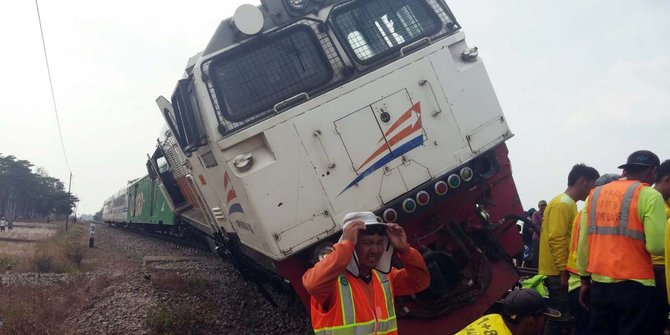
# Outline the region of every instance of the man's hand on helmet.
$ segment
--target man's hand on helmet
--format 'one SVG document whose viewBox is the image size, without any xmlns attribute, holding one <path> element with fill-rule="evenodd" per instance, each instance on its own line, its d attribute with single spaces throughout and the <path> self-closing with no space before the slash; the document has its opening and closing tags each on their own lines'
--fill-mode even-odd
<svg viewBox="0 0 670 335">
<path fill-rule="evenodd" d="M 404 230 L 400 225 L 393 223 L 389 223 L 387 227 L 387 235 L 391 244 L 393 245 L 396 250 L 402 254 L 406 253 L 409 250 L 410 246 L 407 240 L 406 234 Z"/>
<path fill-rule="evenodd" d="M 364 222 L 360 221 L 354 221 L 344 226 L 342 236 L 342 240 L 347 240 L 349 241 L 355 246 L 357 242 L 358 238 L 358 232 L 362 230 L 365 230 L 365 226 Z"/>
</svg>

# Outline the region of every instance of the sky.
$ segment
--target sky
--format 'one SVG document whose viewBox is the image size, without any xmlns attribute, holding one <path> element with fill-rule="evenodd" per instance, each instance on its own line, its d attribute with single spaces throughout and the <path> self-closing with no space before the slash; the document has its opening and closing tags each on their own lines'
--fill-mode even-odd
<svg viewBox="0 0 670 335">
<path fill-rule="evenodd" d="M 231 0 L 103 1 L 77 0 L 43 1 L 39 4 L 67 163 L 61 146 L 42 47 L 35 1 L 0 1 L 0 62 L 3 66 L 0 88 L 0 153 L 28 160 L 67 184 L 69 171 L 73 173 L 72 192 L 80 198 L 77 214 L 92 214 L 101 208 L 103 201 L 130 180 L 146 174 L 146 155 L 153 151 L 163 123 L 154 101 L 159 95 L 170 96 L 189 58 L 204 48 L 221 20 L 230 17 L 239 4 L 260 2 Z M 631 151 L 650 149 L 664 159 L 670 158 L 670 43 L 667 34 L 670 30 L 670 2 L 659 0 L 630 1 L 614 0 L 569 0 L 558 2 L 533 1 L 453 0 L 448 3 L 465 33 L 469 45 L 478 47 L 514 136 L 508 143 L 515 180 L 524 208 L 534 207 L 539 199 L 549 199 L 565 190 L 571 165 L 582 162 L 597 168 L 601 173 L 616 172 Z"/>
</svg>

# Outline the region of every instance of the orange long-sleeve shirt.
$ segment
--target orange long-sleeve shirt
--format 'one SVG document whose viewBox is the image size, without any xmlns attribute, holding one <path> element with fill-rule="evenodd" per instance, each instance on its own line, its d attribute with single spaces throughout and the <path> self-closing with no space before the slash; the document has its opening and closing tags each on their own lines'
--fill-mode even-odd
<svg viewBox="0 0 670 335">
<path fill-rule="evenodd" d="M 355 246 L 350 242 L 345 240 L 334 245 L 334 251 L 306 272 L 302 279 L 303 285 L 310 294 L 321 306 L 325 310 L 329 309 L 337 290 L 337 277 L 344 272 L 352 257 Z M 430 283 L 430 275 L 422 256 L 416 249 L 411 248 L 404 254 L 397 253 L 405 268 L 401 269 L 392 268 L 389 274 L 389 279 L 395 296 L 409 295 L 414 294 L 428 287 Z M 363 282 L 370 305 L 373 306 L 373 289 L 372 282 L 366 284 Z"/>
</svg>

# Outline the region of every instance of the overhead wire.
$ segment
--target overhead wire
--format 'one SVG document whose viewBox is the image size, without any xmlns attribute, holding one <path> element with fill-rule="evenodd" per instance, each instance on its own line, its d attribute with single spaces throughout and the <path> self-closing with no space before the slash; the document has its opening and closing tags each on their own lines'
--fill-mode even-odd
<svg viewBox="0 0 670 335">
<path fill-rule="evenodd" d="M 72 174 L 63 138 L 59 117 L 57 107 L 53 84 L 50 68 L 47 51 L 43 30 L 40 12 L 39 7 L 38 0 L 35 0 L 40 31 L 42 44 L 43 48 L 50 88 L 53 106 L 57 124 L 59 136 L 60 141 L 64 157 L 68 171 Z"/>
</svg>

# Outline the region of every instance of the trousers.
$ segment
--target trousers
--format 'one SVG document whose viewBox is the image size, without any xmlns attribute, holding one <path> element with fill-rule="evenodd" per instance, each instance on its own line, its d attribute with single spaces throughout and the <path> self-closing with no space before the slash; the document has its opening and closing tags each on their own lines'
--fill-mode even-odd
<svg viewBox="0 0 670 335">
<path fill-rule="evenodd" d="M 571 318 L 567 287 L 561 287 L 560 276 L 548 276 L 545 280 L 545 285 L 548 289 L 549 297 L 548 303 L 549 307 L 553 308 L 561 312 L 561 318 L 548 318 L 547 321 L 545 331 L 545 335 L 561 335 L 569 333 L 570 323 Z"/>
<path fill-rule="evenodd" d="M 665 266 L 654 265 L 654 270 L 656 286 L 656 296 L 659 297 L 656 301 L 655 316 L 650 326 L 651 327 L 650 332 L 651 335 L 660 335 L 664 334 L 665 327 L 668 321 L 668 314 L 670 309 L 668 305 L 666 284 L 665 279 Z"/>
<path fill-rule="evenodd" d="M 593 282 L 591 288 L 591 305 L 590 334 L 597 335 L 630 335 L 651 334 L 651 324 L 655 315 L 657 300 L 655 287 L 646 286 L 634 281 L 623 281 L 615 283 L 605 283 Z"/>
</svg>

